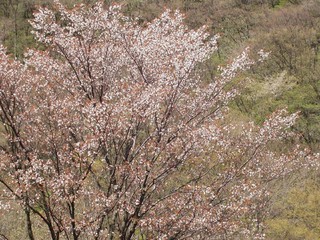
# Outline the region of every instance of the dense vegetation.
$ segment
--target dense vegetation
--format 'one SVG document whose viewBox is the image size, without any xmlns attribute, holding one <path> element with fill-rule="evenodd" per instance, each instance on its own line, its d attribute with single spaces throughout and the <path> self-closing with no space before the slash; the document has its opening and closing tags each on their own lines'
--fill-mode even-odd
<svg viewBox="0 0 320 240">
<path fill-rule="evenodd" d="M 218 50 L 204 66 L 213 77 L 217 72 L 216 65 L 224 65 L 249 46 L 253 53 L 262 48 L 270 54 L 268 59 L 255 65 L 251 70 L 244 73 L 233 83 L 243 93 L 230 103 L 231 112 L 229 117 L 231 121 L 247 121 L 252 120 L 259 124 L 278 108 L 287 107 L 290 112 L 300 111 L 300 119 L 291 129 L 300 135 L 300 144 L 308 146 L 317 152 L 320 145 L 320 64 L 319 60 L 320 42 L 320 3 L 316 0 L 179 0 L 175 1 L 165 0 L 129 0 L 125 1 L 116 1 L 124 4 L 122 10 L 126 15 L 138 18 L 141 26 L 155 18 L 166 8 L 173 9 L 181 9 L 186 15 L 186 23 L 192 28 L 197 28 L 205 24 L 212 33 L 219 33 Z M 269 239 L 316 239 L 320 238 L 319 228 L 320 224 L 320 191 L 319 187 L 320 181 L 318 172 L 302 170 L 281 181 L 281 186 L 275 186 L 273 202 L 270 215 L 267 221 L 267 235 Z M 30 0 L 2 0 L 0 4 L 0 40 L 7 48 L 12 57 L 23 60 L 23 54 L 27 48 L 45 49 L 44 45 L 37 43 L 34 39 L 29 22 L 38 6 L 51 6 L 52 1 Z M 69 6 L 82 2 L 93 4 L 93 0 L 76 1 L 72 0 L 61 1 Z M 8 228 L 2 219 L 0 225 L 0 230 Z M 291 144 L 288 142 L 281 145 L 283 147 Z M 105 3 L 111 5 L 111 0 Z"/>
</svg>

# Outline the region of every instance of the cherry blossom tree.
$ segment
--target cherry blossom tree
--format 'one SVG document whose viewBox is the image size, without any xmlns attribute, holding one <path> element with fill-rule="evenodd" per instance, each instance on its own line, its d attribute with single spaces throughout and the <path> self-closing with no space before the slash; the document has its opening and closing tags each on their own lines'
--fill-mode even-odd
<svg viewBox="0 0 320 240">
<path fill-rule="evenodd" d="M 59 239 L 225 239 L 234 236 L 249 238 L 263 238 L 263 218 L 270 195 L 268 183 L 302 166 L 313 159 L 308 153 L 297 148 L 288 153 L 271 152 L 268 146 L 285 138 L 288 134 L 285 130 L 293 124 L 298 114 L 288 115 L 284 109 L 276 112 L 260 127 L 253 124 L 231 125 L 225 119 L 228 104 L 238 93 L 231 83 L 237 72 L 246 69 L 254 62 L 249 59 L 247 49 L 229 65 L 219 69 L 221 74 L 214 79 L 205 79 L 199 64 L 207 60 L 216 49 L 217 36 L 209 37 L 204 27 L 197 30 L 190 30 L 183 24 L 183 13 L 166 11 L 161 16 L 145 26 L 140 26 L 136 21 L 121 14 L 119 5 L 106 9 L 101 2 L 90 8 L 81 5 L 72 10 L 66 9 L 57 1 L 53 10 L 40 8 L 32 22 L 36 39 L 47 47 L 45 51 L 31 50 L 27 52 L 23 63 L 11 60 L 5 53 L 5 48 L 0 48 L 0 116 L 4 129 L 1 133 L 6 142 L 1 144 L 0 165 L 0 182 L 4 189 L 2 195 L 19 203 L 25 214 L 29 239 L 37 239 L 34 221 L 38 221 L 41 228 L 46 229 L 48 238 Z M 3 201 L 0 206 L 10 208 L 7 201 Z"/>
</svg>

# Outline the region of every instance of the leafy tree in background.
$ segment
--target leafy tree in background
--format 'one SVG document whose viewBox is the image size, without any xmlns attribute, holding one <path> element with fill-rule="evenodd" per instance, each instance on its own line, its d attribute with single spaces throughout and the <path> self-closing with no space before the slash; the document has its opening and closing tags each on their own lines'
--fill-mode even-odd
<svg viewBox="0 0 320 240">
<path fill-rule="evenodd" d="M 271 239 L 290 239 L 294 240 L 299 239 L 313 240 L 318 238 L 320 234 L 320 221 L 319 206 L 320 202 L 319 181 L 319 177 L 317 172 L 312 172 L 311 176 L 305 181 L 297 183 L 284 194 L 282 194 L 281 201 L 278 201 L 274 204 L 271 217 L 268 221 L 269 229 L 269 233 L 268 237 Z"/>
<path fill-rule="evenodd" d="M 301 111 L 302 117 L 293 128 L 302 134 L 301 142 L 306 143 L 317 151 L 319 148 L 319 141 L 320 137 L 319 128 L 320 124 L 319 99 L 319 43 L 318 39 L 319 25 L 319 4 L 311 1 L 304 5 L 287 7 L 281 11 L 268 12 L 267 19 L 257 25 L 259 29 L 254 40 L 257 48 L 262 44 L 271 52 L 269 59 L 255 68 L 253 73 L 250 77 L 254 79 L 248 88 L 246 93 L 236 99 L 236 103 L 242 111 L 258 120 L 262 119 L 276 108 L 280 106 L 288 106 L 291 111 Z"/>
</svg>

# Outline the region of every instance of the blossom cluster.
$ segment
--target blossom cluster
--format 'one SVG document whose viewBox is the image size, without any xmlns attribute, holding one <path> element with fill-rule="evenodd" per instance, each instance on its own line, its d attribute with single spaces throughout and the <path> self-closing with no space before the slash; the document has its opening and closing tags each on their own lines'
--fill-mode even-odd
<svg viewBox="0 0 320 240">
<path fill-rule="evenodd" d="M 6 56 L 4 47 L 0 48 L 0 119 L 5 128 L 4 135 L 7 144 L 1 146 L 0 165 L 0 181 L 11 195 L 25 210 L 28 219 L 32 217 L 39 219 L 51 238 L 56 240 L 62 235 L 69 239 L 111 239 L 115 238 L 128 239 L 137 238 L 160 239 L 186 238 L 191 239 L 225 238 L 235 236 L 263 238 L 263 221 L 258 217 L 270 196 L 266 183 L 299 167 L 307 156 L 298 149 L 292 153 L 279 156 L 269 150 L 268 143 L 287 137 L 283 131 L 292 125 L 297 115 L 289 115 L 283 111 L 276 112 L 260 127 L 250 124 L 240 127 L 233 127 L 225 122 L 226 107 L 238 92 L 229 85 L 239 71 L 244 70 L 254 63 L 248 57 L 248 49 L 238 56 L 231 64 L 220 69 L 221 75 L 215 79 L 205 81 L 196 69 L 200 63 L 208 60 L 217 47 L 218 36 L 209 37 L 204 26 L 197 30 L 190 30 L 183 22 L 183 14 L 167 10 L 158 18 L 144 26 L 121 14 L 119 6 L 112 6 L 107 10 L 101 2 L 89 8 L 81 4 L 71 11 L 55 0 L 55 9 L 40 8 L 32 22 L 36 39 L 46 45 L 46 51 L 30 50 L 25 55 L 24 64 L 11 60 Z M 28 220 L 28 234 L 32 235 L 32 223 Z"/>
</svg>

